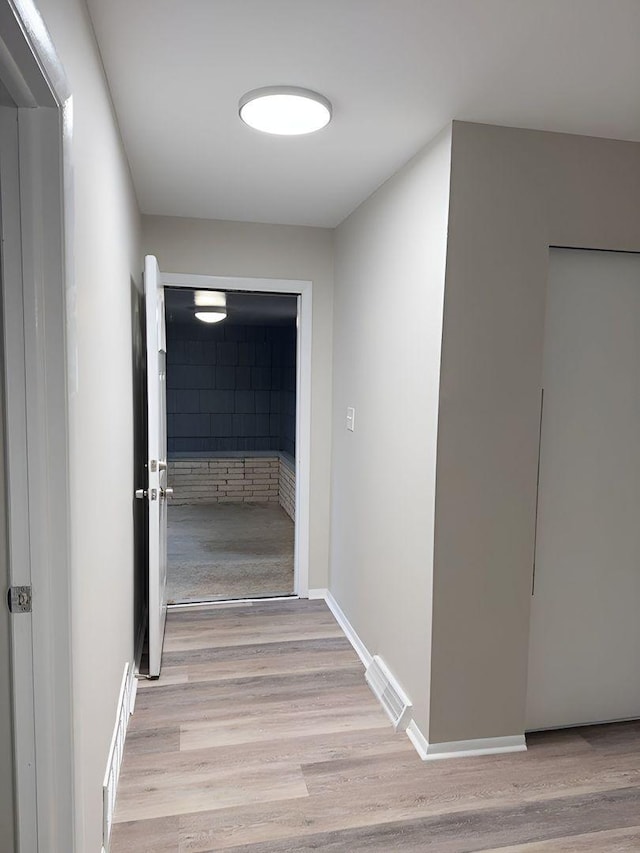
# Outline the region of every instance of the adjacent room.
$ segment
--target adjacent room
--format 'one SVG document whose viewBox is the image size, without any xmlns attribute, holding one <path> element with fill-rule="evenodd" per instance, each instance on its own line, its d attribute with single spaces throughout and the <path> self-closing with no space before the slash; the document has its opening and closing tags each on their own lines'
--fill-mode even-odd
<svg viewBox="0 0 640 853">
<path fill-rule="evenodd" d="M 297 296 L 166 289 L 168 479 L 174 491 L 168 507 L 167 588 L 169 604 L 286 596 L 294 593 Z"/>
</svg>

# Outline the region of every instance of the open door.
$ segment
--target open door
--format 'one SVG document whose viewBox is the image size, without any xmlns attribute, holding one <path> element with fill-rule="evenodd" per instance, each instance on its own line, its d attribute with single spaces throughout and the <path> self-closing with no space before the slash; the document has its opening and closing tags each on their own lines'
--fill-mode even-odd
<svg viewBox="0 0 640 853">
<path fill-rule="evenodd" d="M 149 677 L 157 678 L 160 673 L 167 608 L 166 584 L 167 576 L 167 499 L 171 492 L 167 487 L 166 379 L 166 342 L 164 293 L 157 261 L 154 256 L 145 256 L 144 277 L 146 314 L 147 386 L 148 421 L 147 487 L 139 496 L 148 500 L 148 637 Z"/>
</svg>

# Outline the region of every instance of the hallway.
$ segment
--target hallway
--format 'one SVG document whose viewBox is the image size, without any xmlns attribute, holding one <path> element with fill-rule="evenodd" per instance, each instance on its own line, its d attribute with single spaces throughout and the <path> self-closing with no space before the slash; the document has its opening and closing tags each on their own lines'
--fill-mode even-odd
<svg viewBox="0 0 640 853">
<path fill-rule="evenodd" d="M 637 760 L 640 724 L 632 723 L 576 729 L 530 736 L 528 753 L 422 763 L 405 735 L 395 734 L 364 681 L 362 665 L 324 603 L 295 600 L 171 613 L 168 618 L 163 672 L 159 682 L 142 682 L 128 734 L 112 839 L 112 853 L 204 853 L 227 849 L 257 853 L 297 853 L 318 848 L 346 853 L 395 850 L 458 853 L 485 850 L 539 853 L 566 851 L 632 851 L 640 848 L 640 771 Z"/>
</svg>

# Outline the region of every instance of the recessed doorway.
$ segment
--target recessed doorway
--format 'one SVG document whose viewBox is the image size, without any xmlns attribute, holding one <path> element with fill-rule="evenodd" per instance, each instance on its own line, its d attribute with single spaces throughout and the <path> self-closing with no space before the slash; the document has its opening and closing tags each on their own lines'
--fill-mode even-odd
<svg viewBox="0 0 640 853">
<path fill-rule="evenodd" d="M 551 249 L 546 311 L 536 551 L 532 593 L 527 706 L 527 729 L 536 730 L 640 718 L 640 676 L 637 664 L 640 647 L 640 525 L 640 386 L 637 366 L 640 359 L 640 254 L 564 249 Z"/>
</svg>

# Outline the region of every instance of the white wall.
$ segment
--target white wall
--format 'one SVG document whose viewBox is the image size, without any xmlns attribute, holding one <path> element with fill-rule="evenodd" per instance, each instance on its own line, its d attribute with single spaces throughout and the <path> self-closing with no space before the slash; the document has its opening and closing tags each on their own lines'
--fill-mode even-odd
<svg viewBox="0 0 640 853">
<path fill-rule="evenodd" d="M 133 480 L 132 355 L 132 279 L 139 283 L 142 257 L 139 242 L 139 213 L 85 3 L 80 0 L 38 0 L 38 4 L 68 77 L 73 96 L 73 189 L 71 199 L 74 209 L 73 255 L 66 261 L 72 265 L 76 289 L 76 303 L 71 305 L 70 354 L 77 366 L 77 379 L 71 381 L 70 466 L 71 470 L 73 690 L 75 745 L 76 848 L 82 853 L 101 849 L 101 790 L 123 666 L 133 658 L 133 536 L 132 507 Z"/>
<path fill-rule="evenodd" d="M 329 229 L 151 216 L 143 216 L 143 252 L 156 255 L 162 272 L 311 280 L 313 285 L 311 456 L 310 557 L 309 586 L 313 588 L 326 587 L 328 575 L 328 541 L 330 486 L 332 323 L 333 289 L 333 232 Z"/>
<path fill-rule="evenodd" d="M 636 143 L 455 122 L 453 128 L 451 191 L 439 417 L 432 651 L 432 678 L 429 742 L 521 735 L 524 731 L 531 580 L 533 557 L 545 301 L 550 245 L 640 251 L 640 144 Z"/>
<path fill-rule="evenodd" d="M 370 652 L 382 656 L 413 701 L 418 725 L 427 731 L 437 419 L 442 319 L 448 215 L 451 134 L 448 128 L 359 208 L 336 231 L 334 329 L 334 392 L 330 590 Z M 355 406 L 355 433 L 345 430 L 346 407 Z"/>
</svg>

